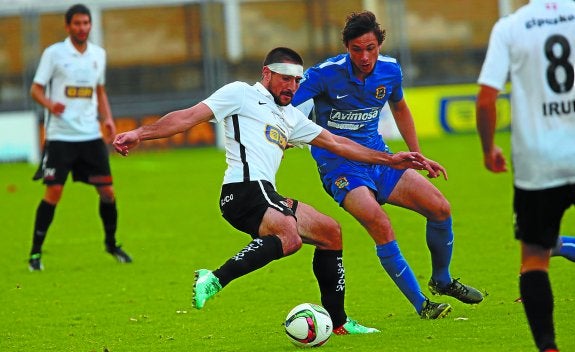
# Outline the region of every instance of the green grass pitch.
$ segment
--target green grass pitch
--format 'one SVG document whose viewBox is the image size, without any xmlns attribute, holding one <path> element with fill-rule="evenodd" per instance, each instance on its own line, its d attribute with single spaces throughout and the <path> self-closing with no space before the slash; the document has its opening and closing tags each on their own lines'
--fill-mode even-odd
<svg viewBox="0 0 575 352">
<path fill-rule="evenodd" d="M 306 246 L 298 253 L 233 282 L 199 312 L 190 307 L 193 270 L 201 268 L 215 269 L 249 242 L 249 236 L 236 231 L 221 218 L 218 205 L 219 191 L 225 165 L 223 152 L 213 148 L 156 152 L 135 151 L 126 159 L 114 154 L 112 161 L 119 211 L 118 237 L 135 261 L 129 265 L 118 264 L 104 251 L 102 230 L 97 213 L 97 195 L 90 186 L 68 183 L 45 244 L 43 261 L 46 271 L 31 274 L 26 267 L 35 210 L 43 194 L 43 186 L 30 181 L 35 167 L 27 164 L 0 164 L 0 210 L 2 242 L 0 246 L 0 351 L 296 351 L 283 332 L 282 322 L 289 309 L 302 302 L 319 303 L 318 289 L 311 268 L 313 248 Z M 329 351 L 536 351 L 520 303 L 513 302 L 518 296 L 519 249 L 512 235 L 512 174 L 494 175 L 483 169 L 478 136 L 471 134 L 420 141 L 425 154 L 448 168 L 449 180 L 432 180 L 448 198 L 452 206 L 456 239 L 451 271 L 453 275 L 487 293 L 486 299 L 480 305 L 468 306 L 448 297 L 434 298 L 451 303 L 453 311 L 446 319 L 435 321 L 421 321 L 378 263 L 372 241 L 360 225 L 334 203 L 322 189 L 315 170 L 315 164 L 306 150 L 296 149 L 287 151 L 277 181 L 279 192 L 312 205 L 341 222 L 344 234 L 347 293 L 346 304 L 348 314 L 363 323 L 381 329 L 382 333 L 365 336 L 334 336 L 321 350 Z M 424 294 L 430 274 L 430 256 L 425 244 L 424 219 L 413 212 L 386 206 L 403 252 L 417 275 Z M 561 258 L 552 258 L 551 276 L 555 297 L 555 319 L 559 346 L 565 351 L 575 351 L 575 321 L 572 316 L 574 300 L 575 264 Z M 569 209 L 561 232 L 575 236 L 575 212 Z M 496 137 L 509 155 L 509 134 Z M 391 143 L 395 150 L 405 149 L 403 144 Z"/>
</svg>

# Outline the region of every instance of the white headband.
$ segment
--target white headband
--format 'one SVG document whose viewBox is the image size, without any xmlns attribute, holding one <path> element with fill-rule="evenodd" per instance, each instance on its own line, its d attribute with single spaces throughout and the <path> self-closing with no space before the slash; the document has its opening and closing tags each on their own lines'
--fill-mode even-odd
<svg viewBox="0 0 575 352">
<path fill-rule="evenodd" d="M 266 66 L 267 67 L 272 71 L 279 74 L 288 75 L 296 77 L 302 77 L 303 75 L 303 66 L 298 64 L 286 63 L 273 63 Z"/>
</svg>

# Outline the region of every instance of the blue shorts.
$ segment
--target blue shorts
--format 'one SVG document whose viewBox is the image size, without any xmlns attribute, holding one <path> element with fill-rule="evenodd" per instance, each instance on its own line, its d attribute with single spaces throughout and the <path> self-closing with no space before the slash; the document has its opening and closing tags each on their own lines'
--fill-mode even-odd
<svg viewBox="0 0 575 352">
<path fill-rule="evenodd" d="M 398 170 L 385 165 L 371 165 L 345 160 L 341 160 L 334 164 L 326 165 L 319 167 L 320 175 L 324 188 L 340 206 L 348 193 L 352 190 L 361 186 L 365 186 L 373 191 L 379 204 L 384 204 L 395 187 L 405 170 Z"/>
</svg>

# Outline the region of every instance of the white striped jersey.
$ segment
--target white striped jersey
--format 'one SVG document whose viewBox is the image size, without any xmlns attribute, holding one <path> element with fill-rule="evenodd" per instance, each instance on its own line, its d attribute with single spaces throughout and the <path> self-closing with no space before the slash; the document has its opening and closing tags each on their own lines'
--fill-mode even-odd
<svg viewBox="0 0 575 352">
<path fill-rule="evenodd" d="M 234 82 L 223 86 L 203 101 L 212 111 L 217 122 L 223 122 L 225 127 L 225 144 L 227 167 L 224 177 L 224 184 L 237 182 L 263 180 L 267 180 L 275 186 L 275 177 L 280 165 L 284 151 L 288 143 L 297 145 L 308 143 L 318 136 L 323 129 L 311 121 L 297 109 L 291 105 L 283 106 L 277 106 L 270 92 L 258 82 L 252 85 L 242 82 Z"/>
</svg>

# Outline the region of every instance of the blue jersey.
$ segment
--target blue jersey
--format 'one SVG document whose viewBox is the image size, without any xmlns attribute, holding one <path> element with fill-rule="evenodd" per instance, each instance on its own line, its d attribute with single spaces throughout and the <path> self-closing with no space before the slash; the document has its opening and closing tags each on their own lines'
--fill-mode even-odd
<svg viewBox="0 0 575 352">
<path fill-rule="evenodd" d="M 316 123 L 325 128 L 334 134 L 349 138 L 367 147 L 378 150 L 388 150 L 386 145 L 378 130 L 380 113 L 387 101 L 398 102 L 403 98 L 402 83 L 402 71 L 396 59 L 386 56 L 380 55 L 372 73 L 362 82 L 353 75 L 352 63 L 348 54 L 342 54 L 331 58 L 320 64 L 310 68 L 305 72 L 299 88 L 293 98 L 292 105 L 297 106 L 313 98 L 316 115 Z M 341 158 L 326 150 L 312 146 L 312 154 L 315 160 L 320 164 Z"/>
</svg>

